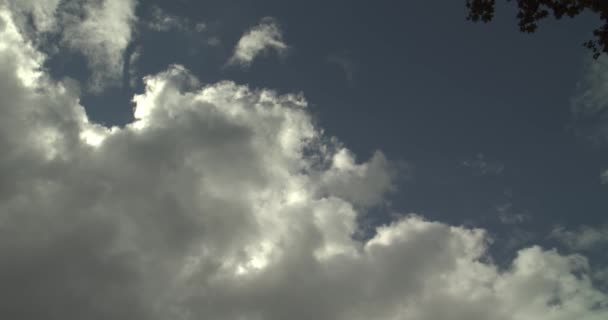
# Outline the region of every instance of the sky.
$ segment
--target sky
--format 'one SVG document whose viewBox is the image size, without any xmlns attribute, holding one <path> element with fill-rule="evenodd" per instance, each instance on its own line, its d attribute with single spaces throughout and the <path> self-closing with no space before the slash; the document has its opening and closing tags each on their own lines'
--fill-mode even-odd
<svg viewBox="0 0 608 320">
<path fill-rule="evenodd" d="M 608 318 L 608 196 L 608 57 L 595 59 L 582 46 L 600 20 L 586 14 L 572 20 L 543 21 L 535 35 L 519 33 L 512 3 L 498 3 L 496 19 L 488 25 L 467 22 L 464 1 L 397 1 L 159 0 L 0 0 L 0 284 L 0 319 L 100 319 L 161 320 L 222 319 L 255 320 L 292 319 L 547 320 Z"/>
</svg>

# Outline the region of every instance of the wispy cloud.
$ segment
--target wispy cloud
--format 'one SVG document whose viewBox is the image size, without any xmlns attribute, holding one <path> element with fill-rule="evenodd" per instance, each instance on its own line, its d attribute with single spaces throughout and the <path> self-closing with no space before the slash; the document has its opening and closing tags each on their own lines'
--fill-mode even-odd
<svg viewBox="0 0 608 320">
<path fill-rule="evenodd" d="M 66 1 L 52 0 L 44 1 L 22 0 L 7 0 L 18 20 L 26 21 L 32 17 L 34 25 L 32 39 L 39 47 L 54 48 L 46 51 L 60 54 L 66 49 L 81 53 L 85 58 L 91 74 L 88 90 L 99 94 L 107 87 L 120 85 L 123 73 L 125 51 L 132 39 L 137 18 L 135 14 L 137 0 L 97 0 Z M 60 39 L 51 42 L 47 39 Z"/>
<path fill-rule="evenodd" d="M 502 173 L 504 169 L 504 164 L 497 161 L 492 161 L 486 158 L 485 154 L 478 153 L 475 158 L 463 161 L 462 165 L 472 170 L 475 174 L 482 175 L 498 175 Z"/>
<path fill-rule="evenodd" d="M 608 58 L 601 56 L 599 59 L 587 61 L 583 77 L 577 84 L 576 93 L 573 97 L 571 103 L 572 111 L 577 115 L 593 115 L 603 111 L 608 108 Z"/>
<path fill-rule="evenodd" d="M 531 219 L 530 215 L 524 212 L 517 210 L 512 203 L 506 203 L 496 206 L 496 209 L 498 213 L 498 217 L 501 223 L 508 224 L 512 225 L 525 223 Z"/>
<path fill-rule="evenodd" d="M 158 6 L 152 6 L 145 22 L 145 25 L 151 30 L 159 32 L 165 32 L 173 30 L 184 32 L 202 32 L 206 30 L 208 26 L 203 22 L 195 22 L 186 17 L 179 16 L 168 13 Z"/>
<path fill-rule="evenodd" d="M 138 69 L 138 64 L 142 54 L 143 50 L 142 46 L 137 46 L 131 53 L 129 57 L 127 68 L 128 83 L 131 88 L 135 88 L 140 80 L 141 80 L 139 76 Z"/>
<path fill-rule="evenodd" d="M 328 56 L 327 59 L 328 62 L 337 66 L 343 71 L 347 82 L 349 85 L 353 85 L 355 80 L 355 75 L 358 70 L 358 66 L 356 62 L 351 58 L 349 54 L 345 53 L 333 53 Z"/>
<path fill-rule="evenodd" d="M 604 170 L 600 173 L 600 182 L 603 184 L 608 184 L 608 169 Z"/>
<path fill-rule="evenodd" d="M 608 58 L 601 56 L 598 60 L 587 60 L 582 78 L 577 84 L 576 91 L 571 100 L 571 107 L 573 118 L 573 128 L 577 135 L 581 136 L 594 142 L 605 143 L 608 139 Z"/>
<path fill-rule="evenodd" d="M 87 59 L 92 74 L 90 89 L 94 92 L 102 92 L 105 87 L 117 84 L 123 75 L 124 53 L 132 38 L 133 26 L 136 20 L 135 11 L 137 0 L 106 0 L 101 2 L 97 1 L 86 2 L 81 11 L 72 12 L 66 11 L 63 17 L 63 41 L 68 47 L 81 52 Z"/>
<path fill-rule="evenodd" d="M 230 65 L 238 65 L 246 67 L 250 65 L 259 55 L 273 51 L 280 55 L 285 54 L 289 47 L 284 41 L 281 29 L 275 19 L 270 17 L 266 17 L 261 20 L 259 24 L 253 27 L 242 36 L 235 47 L 234 52 L 228 63 Z"/>
<path fill-rule="evenodd" d="M 604 226 L 595 227 L 589 226 L 582 226 L 574 230 L 569 230 L 562 226 L 557 226 L 551 231 L 550 238 L 560 241 L 565 245 L 574 250 L 591 250 L 608 245 L 608 225 Z"/>
</svg>

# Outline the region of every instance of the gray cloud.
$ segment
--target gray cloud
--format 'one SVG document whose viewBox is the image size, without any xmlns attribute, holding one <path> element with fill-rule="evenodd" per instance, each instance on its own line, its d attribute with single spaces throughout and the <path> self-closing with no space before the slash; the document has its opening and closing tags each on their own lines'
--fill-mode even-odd
<svg viewBox="0 0 608 320">
<path fill-rule="evenodd" d="M 76 93 L 63 83 L 52 80 L 40 69 L 45 57 L 22 37 L 7 11 L 0 9 L 0 17 L 7 25 L 0 32 L 0 96 L 0 213 L 0 319 L 149 319 L 402 319 L 547 319 L 605 319 L 608 315 L 608 297 L 593 286 L 588 276 L 592 271 L 584 257 L 531 247 L 519 251 L 510 268 L 502 271 L 486 259 L 489 241 L 483 230 L 452 226 L 410 214 L 379 228 L 371 239 L 359 242 L 351 237 L 358 230 L 357 217 L 392 189 L 392 164 L 379 152 L 366 162 L 357 162 L 352 153 L 338 143 L 331 143 L 313 123 L 304 98 L 298 95 L 280 95 L 271 90 L 255 90 L 227 81 L 204 86 L 181 65 L 144 78 L 145 92 L 135 96 L 134 122 L 122 127 L 106 127 L 89 121 Z"/>
</svg>

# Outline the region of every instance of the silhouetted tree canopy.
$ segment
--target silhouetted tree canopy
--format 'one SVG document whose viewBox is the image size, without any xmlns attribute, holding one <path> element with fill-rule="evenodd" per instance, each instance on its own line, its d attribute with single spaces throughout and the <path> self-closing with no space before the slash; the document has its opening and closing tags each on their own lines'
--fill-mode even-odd
<svg viewBox="0 0 608 320">
<path fill-rule="evenodd" d="M 539 21 L 552 15 L 555 19 L 560 19 L 565 16 L 573 18 L 586 11 L 590 11 L 599 15 L 603 24 L 593 31 L 593 39 L 584 42 L 583 45 L 593 51 L 594 58 L 598 58 L 601 53 L 608 53 L 608 0 L 505 0 L 509 2 L 516 2 L 518 7 L 518 13 L 517 15 L 519 28 L 522 32 L 531 33 L 535 32 L 538 26 Z M 495 9 L 495 0 L 466 0 L 466 6 L 468 10 L 468 14 L 467 19 L 476 22 L 480 21 L 487 22 L 493 20 Z"/>
</svg>

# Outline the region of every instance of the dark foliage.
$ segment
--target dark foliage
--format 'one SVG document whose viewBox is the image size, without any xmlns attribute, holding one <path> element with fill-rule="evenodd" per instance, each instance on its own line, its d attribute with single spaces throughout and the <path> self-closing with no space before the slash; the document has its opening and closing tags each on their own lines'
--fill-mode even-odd
<svg viewBox="0 0 608 320">
<path fill-rule="evenodd" d="M 601 53 L 608 53 L 608 0 L 506 0 L 510 2 L 516 2 L 518 7 L 518 12 L 517 16 L 519 28 L 522 32 L 533 33 L 537 29 L 539 21 L 552 15 L 555 19 L 560 19 L 565 16 L 573 18 L 586 11 L 592 12 L 598 14 L 602 22 L 601 26 L 593 30 L 593 39 L 587 41 L 582 44 L 587 48 L 592 50 L 594 58 L 598 58 Z M 480 21 L 487 22 L 491 21 L 494 16 L 495 8 L 495 0 L 466 0 L 466 5 L 468 12 L 467 19 L 476 22 Z"/>
</svg>

